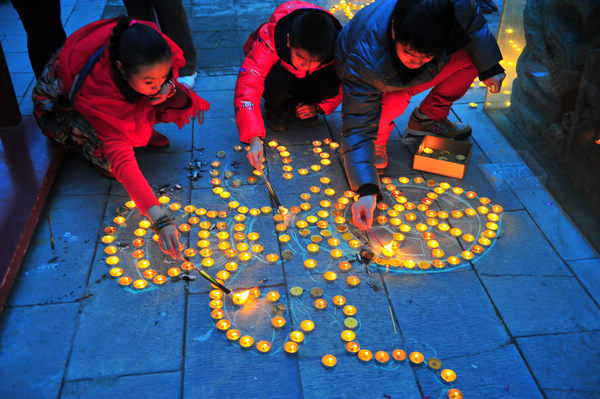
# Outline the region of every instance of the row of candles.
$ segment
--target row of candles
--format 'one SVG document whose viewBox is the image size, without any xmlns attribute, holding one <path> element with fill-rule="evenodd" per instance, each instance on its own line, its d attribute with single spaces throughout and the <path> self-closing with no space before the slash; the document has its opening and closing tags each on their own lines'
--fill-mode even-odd
<svg viewBox="0 0 600 399">
<path fill-rule="evenodd" d="M 419 367 L 426 364 L 429 369 L 439 372 L 441 379 L 446 383 L 453 383 L 457 377 L 455 372 L 450 369 L 442 369 L 442 362 L 436 358 L 431 358 L 426 361 L 424 356 L 421 352 L 415 351 L 408 353 L 402 349 L 396 348 L 389 352 L 381 350 L 374 353 L 370 350 L 361 347 L 357 340 L 357 335 L 353 330 L 358 324 L 355 318 L 357 311 L 356 307 L 347 303 L 346 298 L 342 295 L 335 295 L 331 300 L 334 306 L 341 309 L 346 318 L 344 324 L 346 329 L 341 332 L 340 337 L 345 346 L 347 353 L 354 355 L 363 363 L 368 363 L 373 360 L 381 365 L 385 365 L 392 359 L 398 362 L 402 362 L 408 359 L 411 365 Z M 226 313 L 223 309 L 225 303 L 223 291 L 215 289 L 209 292 L 211 313 L 211 317 L 215 320 L 217 329 L 224 332 L 228 340 L 232 342 L 237 341 L 241 348 L 248 349 L 254 347 L 260 353 L 268 353 L 273 345 L 267 340 L 257 340 L 249 335 L 245 335 L 238 329 L 234 327 L 231 321 L 225 318 Z M 300 346 L 305 340 L 306 335 L 314 331 L 316 326 L 313 321 L 307 319 L 300 322 L 300 329 L 291 331 L 288 336 L 289 340 L 283 344 L 283 348 L 285 352 L 292 355 L 298 353 Z M 243 306 L 247 301 L 260 297 L 261 293 L 258 286 L 244 292 L 233 294 L 232 303 L 237 306 Z M 323 366 L 328 368 L 336 366 L 338 361 L 337 357 L 331 354 L 325 354 L 321 359 Z M 271 319 L 271 326 L 277 330 L 284 328 L 287 323 L 286 319 L 280 316 L 276 316 Z M 328 307 L 328 300 L 319 297 L 314 300 L 313 305 L 316 310 L 321 311 Z M 267 301 L 278 304 L 281 296 L 278 291 L 269 291 L 264 296 Z M 290 294 L 295 297 L 301 296 L 303 289 L 299 287 L 291 287 Z M 459 389 L 453 389 L 452 392 L 460 393 Z"/>
</svg>

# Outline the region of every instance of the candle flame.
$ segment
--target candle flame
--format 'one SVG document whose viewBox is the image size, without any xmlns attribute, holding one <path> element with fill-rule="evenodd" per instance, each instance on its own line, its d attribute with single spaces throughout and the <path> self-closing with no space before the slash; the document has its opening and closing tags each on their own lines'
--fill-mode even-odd
<svg viewBox="0 0 600 399">
<path fill-rule="evenodd" d="M 392 256 L 394 253 L 394 241 L 392 241 L 383 247 L 383 254 L 387 256 Z"/>
<path fill-rule="evenodd" d="M 247 300 L 251 291 L 247 290 L 240 293 L 235 293 L 233 296 L 233 302 L 238 305 L 240 305 L 244 304 Z"/>
</svg>

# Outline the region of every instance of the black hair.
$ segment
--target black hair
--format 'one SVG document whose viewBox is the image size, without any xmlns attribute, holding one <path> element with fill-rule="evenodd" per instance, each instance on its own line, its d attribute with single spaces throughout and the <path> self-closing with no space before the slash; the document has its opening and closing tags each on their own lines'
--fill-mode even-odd
<svg viewBox="0 0 600 399">
<path fill-rule="evenodd" d="M 413 50 L 422 54 L 433 56 L 438 55 L 444 51 L 453 36 L 454 29 L 456 24 L 453 1 L 448 0 L 398 0 L 395 6 L 392 17 L 392 26 L 395 36 L 395 41 L 407 45 Z"/>
<path fill-rule="evenodd" d="M 126 82 L 124 78 L 128 75 L 137 73 L 142 66 L 151 65 L 167 60 L 170 60 L 172 55 L 171 50 L 168 44 L 161 34 L 151 27 L 142 23 L 135 23 L 131 24 L 131 19 L 124 15 L 117 17 L 117 24 L 113 30 L 110 40 L 109 52 L 116 83 L 126 97 L 132 99 L 136 97 L 136 92 Z M 122 73 L 117 66 L 117 60 L 121 64 L 123 71 Z"/>
<path fill-rule="evenodd" d="M 300 14 L 299 16 L 293 19 L 292 24 L 289 30 L 289 43 L 291 47 L 302 49 L 308 52 L 313 59 L 322 63 L 330 62 L 333 58 L 334 50 L 338 34 L 338 28 L 335 24 L 333 18 L 325 12 L 321 10 L 309 9 Z"/>
</svg>

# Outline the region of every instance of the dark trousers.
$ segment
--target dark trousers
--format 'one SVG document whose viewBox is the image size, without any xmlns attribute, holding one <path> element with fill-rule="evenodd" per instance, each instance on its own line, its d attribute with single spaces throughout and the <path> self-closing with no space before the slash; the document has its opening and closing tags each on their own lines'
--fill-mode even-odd
<svg viewBox="0 0 600 399">
<path fill-rule="evenodd" d="M 39 78 L 47 62 L 55 51 L 63 45 L 66 39 L 66 35 L 61 20 L 61 9 L 59 0 L 10 0 L 13 6 L 19 15 L 27 35 L 27 39 L 28 53 L 33 71 L 36 77 Z"/>
<path fill-rule="evenodd" d="M 333 98 L 338 94 L 340 82 L 333 64 L 324 68 L 318 70 L 303 78 L 298 78 L 277 63 L 271 69 L 267 75 L 265 80 L 263 96 L 265 100 L 265 105 L 270 112 L 280 115 L 287 113 L 290 107 L 295 106 L 300 103 L 307 104 L 316 104 L 327 99 Z"/>
<path fill-rule="evenodd" d="M 196 70 L 196 53 L 187 15 L 181 0 L 122 0 L 125 6 L 129 17 L 131 18 L 154 22 L 158 19 L 158 24 L 162 32 L 176 43 L 182 50 L 187 64 L 179 70 L 179 76 L 185 76 L 192 75 Z"/>
</svg>

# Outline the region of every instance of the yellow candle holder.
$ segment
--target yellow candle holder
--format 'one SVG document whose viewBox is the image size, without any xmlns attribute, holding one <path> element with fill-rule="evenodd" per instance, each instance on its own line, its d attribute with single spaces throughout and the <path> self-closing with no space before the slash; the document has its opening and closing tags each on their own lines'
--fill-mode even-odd
<svg viewBox="0 0 600 399">
<path fill-rule="evenodd" d="M 286 325 L 286 320 L 282 317 L 278 316 L 275 316 L 271 321 L 272 326 L 277 329 L 281 328 Z"/>
<path fill-rule="evenodd" d="M 315 327 L 315 323 L 313 321 L 309 320 L 303 320 L 300 324 L 300 328 L 305 332 L 309 332 L 313 331 Z"/>
<path fill-rule="evenodd" d="M 344 272 L 345 272 L 351 269 L 352 266 L 350 262 L 345 261 L 341 261 L 338 266 L 341 271 Z"/>
<path fill-rule="evenodd" d="M 261 340 L 256 343 L 256 347 L 258 352 L 264 353 L 269 352 L 271 348 L 271 344 L 270 342 L 265 340 Z"/>
<path fill-rule="evenodd" d="M 402 361 L 406 360 L 407 356 L 407 354 L 404 350 L 400 349 L 394 349 L 392 352 L 392 357 L 397 361 Z"/>
<path fill-rule="evenodd" d="M 372 352 L 366 349 L 360 349 L 357 354 L 358 358 L 363 362 L 368 362 L 372 360 L 373 356 Z"/>
<path fill-rule="evenodd" d="M 451 383 L 455 381 L 456 379 L 456 374 L 453 370 L 449 369 L 445 369 L 440 372 L 440 374 L 441 378 L 447 383 Z"/>
<path fill-rule="evenodd" d="M 133 286 L 137 289 L 141 290 L 147 287 L 147 281 L 142 279 L 138 279 L 133 282 Z"/>
<path fill-rule="evenodd" d="M 245 349 L 252 347 L 254 343 L 254 338 L 250 336 L 241 336 L 238 341 L 241 347 Z"/>
<path fill-rule="evenodd" d="M 343 313 L 347 316 L 352 316 L 356 315 L 357 311 L 356 307 L 355 307 L 352 305 L 345 305 L 343 309 Z"/>
<path fill-rule="evenodd" d="M 157 275 L 157 272 L 153 269 L 146 269 L 143 273 L 144 278 L 148 279 L 152 279 L 153 277 Z"/>
<path fill-rule="evenodd" d="M 336 280 L 337 279 L 337 275 L 335 272 L 331 271 L 328 271 L 324 273 L 324 279 L 327 281 L 331 282 Z"/>
<path fill-rule="evenodd" d="M 334 367 L 337 363 L 337 359 L 334 355 L 328 354 L 327 354 L 322 357 L 322 364 L 326 367 Z"/>
<path fill-rule="evenodd" d="M 463 395 L 461 391 L 457 389 L 453 388 L 449 390 L 448 389 L 447 395 L 448 399 L 463 399 Z"/>
<path fill-rule="evenodd" d="M 241 333 L 239 330 L 230 328 L 230 329 L 227 330 L 226 335 L 226 336 L 229 341 L 235 341 L 239 339 L 241 335 Z"/>
<path fill-rule="evenodd" d="M 132 278 L 128 276 L 123 276 L 119 278 L 118 283 L 123 286 L 125 286 L 131 284 L 132 280 Z"/>
<path fill-rule="evenodd" d="M 422 365 L 424 361 L 424 357 L 422 353 L 418 352 L 411 352 L 409 355 L 409 360 L 412 365 L 414 365 L 418 366 Z"/>
<path fill-rule="evenodd" d="M 335 305 L 340 307 L 345 305 L 346 301 L 346 299 L 344 296 L 340 295 L 337 295 L 333 297 L 332 301 L 334 304 Z"/>
<path fill-rule="evenodd" d="M 290 334 L 290 340 L 294 342 L 299 343 L 304 341 L 304 333 L 300 331 L 292 331 Z"/>
<path fill-rule="evenodd" d="M 360 281 L 360 279 L 356 276 L 348 276 L 346 280 L 348 285 L 351 287 L 355 287 L 359 285 Z"/>
<path fill-rule="evenodd" d="M 390 354 L 385 351 L 377 351 L 374 355 L 375 360 L 380 364 L 383 364 L 387 363 L 390 359 Z"/>
<path fill-rule="evenodd" d="M 116 233 L 117 229 L 113 226 L 109 226 L 104 229 L 105 234 L 110 235 Z M 143 226 L 141 226 L 142 221 L 141 223 L 140 221 L 140 227 L 144 227 Z M 147 225 L 149 226 L 145 227 L 145 228 L 150 227 L 150 224 Z M 112 237 L 113 239 L 115 238 L 113 237 Z M 149 221 L 147 222 L 150 223 Z"/>
<path fill-rule="evenodd" d="M 211 317 L 216 320 L 224 319 L 222 318 L 225 316 L 225 312 L 223 309 L 219 308 L 216 308 L 211 311 Z"/>
<path fill-rule="evenodd" d="M 284 351 L 289 354 L 295 354 L 299 350 L 299 346 L 298 343 L 290 341 L 289 341 L 284 344 Z"/>
<path fill-rule="evenodd" d="M 120 267 L 114 267 L 110 269 L 109 274 L 113 277 L 119 277 L 123 275 L 123 269 Z"/>
<path fill-rule="evenodd" d="M 323 299 L 319 298 L 320 299 L 316 299 L 313 304 L 316 309 L 319 310 L 324 310 L 327 306 L 327 301 Z"/>
</svg>

